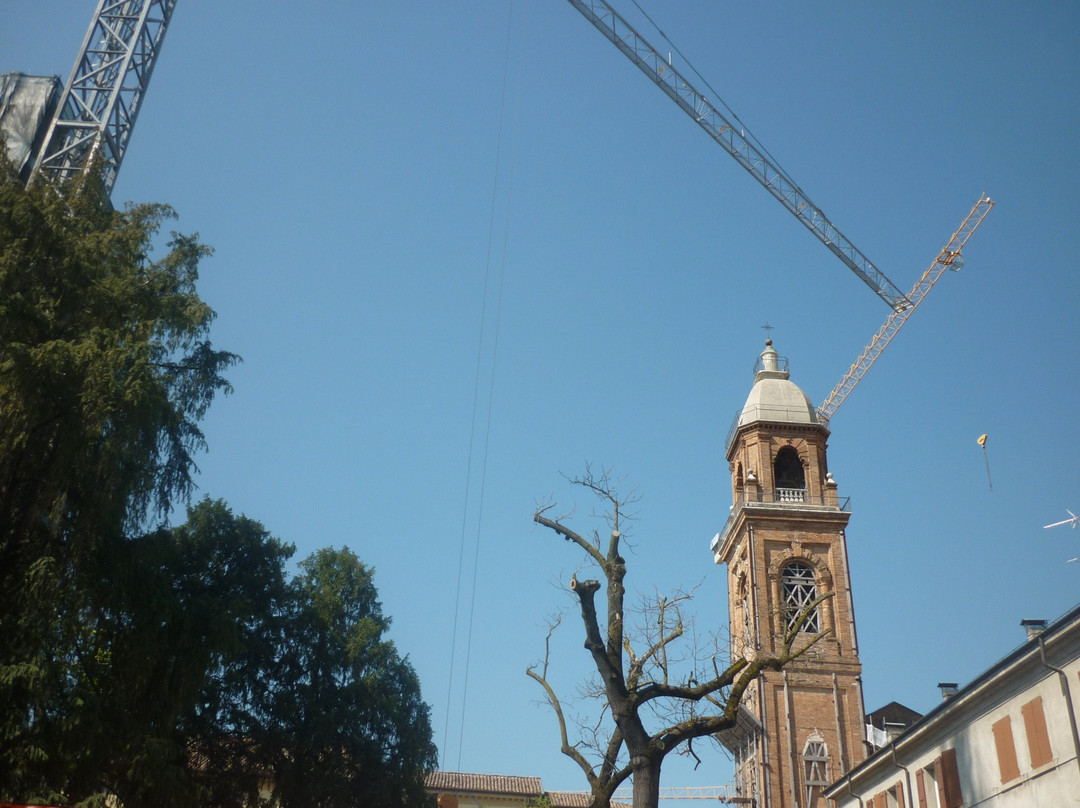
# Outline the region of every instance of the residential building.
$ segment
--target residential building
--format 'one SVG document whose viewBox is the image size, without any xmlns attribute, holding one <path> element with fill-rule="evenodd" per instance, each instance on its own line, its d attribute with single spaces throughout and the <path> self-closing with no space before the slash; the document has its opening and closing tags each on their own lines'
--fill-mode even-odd
<svg viewBox="0 0 1080 808">
<path fill-rule="evenodd" d="M 1030 634 L 1028 640 L 963 688 L 943 687 L 944 702 L 830 786 L 824 794 L 839 808 L 953 808 L 977 806 L 984 808 L 1062 808 L 1080 805 L 1080 736 L 1077 729 L 1077 711 L 1080 706 L 1080 605 L 1047 627 L 1043 621 L 1023 621 Z"/>
</svg>

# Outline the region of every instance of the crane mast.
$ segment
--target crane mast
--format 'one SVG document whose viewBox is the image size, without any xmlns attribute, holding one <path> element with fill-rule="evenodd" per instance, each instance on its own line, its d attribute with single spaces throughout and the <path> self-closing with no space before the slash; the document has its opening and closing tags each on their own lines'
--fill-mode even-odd
<svg viewBox="0 0 1080 808">
<path fill-rule="evenodd" d="M 96 159 L 101 159 L 103 182 L 106 194 L 111 192 L 177 0 L 100 0 L 71 74 L 66 84 L 30 175 L 31 179 L 41 174 L 64 181 L 83 171 Z"/>
<path fill-rule="evenodd" d="M 744 131 L 719 111 L 675 68 L 662 58 L 650 44 L 604 0 L 568 0 L 571 4 L 663 91 L 715 141 L 755 178 L 831 251 L 897 313 L 910 307 L 910 303 L 901 291 L 860 251 L 851 243 L 804 193 L 795 181 L 747 138 Z"/>
<path fill-rule="evenodd" d="M 893 312 L 822 404 L 817 409 L 818 420 L 826 424 L 846 398 L 902 327 L 946 269 L 959 270 L 962 265 L 961 250 L 977 229 L 995 204 L 989 197 L 984 195 L 975 204 L 961 225 L 930 266 L 923 274 L 908 296 L 911 306 Z"/>
</svg>

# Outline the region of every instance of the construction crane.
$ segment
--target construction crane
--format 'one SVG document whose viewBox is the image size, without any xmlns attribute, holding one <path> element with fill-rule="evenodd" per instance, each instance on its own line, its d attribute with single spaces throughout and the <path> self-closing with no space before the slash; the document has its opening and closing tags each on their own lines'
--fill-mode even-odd
<svg viewBox="0 0 1080 808">
<path fill-rule="evenodd" d="M 733 785 L 722 786 L 680 787 L 659 787 L 659 800 L 709 800 L 718 801 L 725 804 L 742 805 L 753 805 L 753 798 L 738 796 Z M 632 801 L 632 789 L 619 789 L 611 796 L 614 801 Z M 592 796 L 585 792 L 580 792 L 585 796 Z"/>
<path fill-rule="evenodd" d="M 43 176 L 65 181 L 85 170 L 97 159 L 101 162 L 102 179 L 106 195 L 111 193 L 177 0 L 100 0 L 73 69 L 50 121 L 36 159 L 29 168 L 26 179 Z"/>
<path fill-rule="evenodd" d="M 817 409 L 818 420 L 826 425 L 836 411 L 902 327 L 946 269 L 958 271 L 963 265 L 961 251 L 995 204 L 988 196 L 984 195 L 975 204 L 958 229 L 908 295 L 910 306 L 893 312 L 822 404 Z"/>
<path fill-rule="evenodd" d="M 857 249 L 809 199 L 794 180 L 747 137 L 744 129 L 725 116 L 674 67 L 666 60 L 622 17 L 604 0 L 568 0 L 571 4 L 663 91 L 714 140 L 756 179 L 849 268 L 895 311 L 902 311 L 910 306 L 908 299 L 862 252 Z"/>
<path fill-rule="evenodd" d="M 962 263 L 960 251 L 994 205 L 988 196 L 981 198 L 930 267 L 906 296 L 845 237 L 806 196 L 792 178 L 747 138 L 744 130 L 715 108 L 668 60 L 664 60 L 642 36 L 604 0 L 568 0 L 571 4 L 759 182 L 892 308 L 889 318 L 817 411 L 819 420 L 826 424 L 947 268 L 958 270 Z"/>
</svg>

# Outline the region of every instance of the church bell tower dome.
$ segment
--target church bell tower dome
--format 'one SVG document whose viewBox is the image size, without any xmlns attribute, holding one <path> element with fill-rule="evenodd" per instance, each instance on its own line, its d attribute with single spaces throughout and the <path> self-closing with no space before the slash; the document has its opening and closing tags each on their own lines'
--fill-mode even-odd
<svg viewBox="0 0 1080 808">
<path fill-rule="evenodd" d="M 778 355 L 769 339 L 759 358 L 755 375 L 755 382 L 738 419 L 738 426 L 742 427 L 757 421 L 797 424 L 819 424 L 816 410 L 809 398 L 789 377 L 786 360 Z"/>
</svg>

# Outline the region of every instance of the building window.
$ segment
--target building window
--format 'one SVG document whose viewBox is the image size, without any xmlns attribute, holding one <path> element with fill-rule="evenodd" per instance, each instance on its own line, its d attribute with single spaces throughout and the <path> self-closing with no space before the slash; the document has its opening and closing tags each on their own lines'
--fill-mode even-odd
<svg viewBox="0 0 1080 808">
<path fill-rule="evenodd" d="M 961 789 L 955 749 L 945 749 L 940 756 L 925 768 L 916 771 L 916 791 L 918 808 L 963 808 L 963 797 Z"/>
<path fill-rule="evenodd" d="M 941 755 L 934 764 L 940 808 L 961 808 L 963 802 L 955 749 L 951 748 L 943 750 Z"/>
<path fill-rule="evenodd" d="M 737 583 L 737 619 L 731 628 L 734 636 L 733 649 L 736 654 L 746 654 L 752 646 L 749 609 L 749 597 L 746 573 L 740 573 Z"/>
<path fill-rule="evenodd" d="M 823 788 L 827 787 L 830 782 L 828 771 L 828 758 L 827 747 L 822 736 L 815 730 L 808 738 L 802 753 L 804 769 L 804 784 L 806 791 L 806 802 L 807 806 L 815 804 L 815 795 L 820 794 Z"/>
<path fill-rule="evenodd" d="M 735 751 L 735 767 L 736 791 L 738 796 L 753 799 L 758 795 L 758 785 L 756 775 L 757 753 L 760 737 L 756 731 L 749 731 Z"/>
<path fill-rule="evenodd" d="M 1010 718 L 1006 716 L 992 725 L 993 736 L 997 753 L 1001 783 L 1006 784 L 1020 775 Z"/>
<path fill-rule="evenodd" d="M 878 794 L 867 803 L 868 808 L 906 808 L 902 783 L 899 780 L 895 785 L 885 791 Z"/>
<path fill-rule="evenodd" d="M 802 611 L 811 605 L 817 598 L 814 569 L 804 562 L 792 562 L 783 569 L 781 577 L 783 603 L 785 615 L 785 629 L 791 629 Z M 815 606 L 808 615 L 800 630 L 806 632 L 816 633 L 820 632 L 818 610 Z"/>
<path fill-rule="evenodd" d="M 774 464 L 774 478 L 777 489 L 804 490 L 806 486 L 804 469 L 798 454 L 795 449 L 789 446 L 785 446 L 778 451 Z"/>
<path fill-rule="evenodd" d="M 887 793 L 887 805 L 891 808 L 906 808 L 903 786 L 901 781 L 898 781 Z"/>
<path fill-rule="evenodd" d="M 916 773 L 916 788 L 918 800 L 918 808 L 930 808 L 934 805 L 931 801 L 936 793 L 936 789 L 935 782 L 933 778 L 933 766 L 926 769 L 919 769 Z"/>
<path fill-rule="evenodd" d="M 1023 705 L 1021 711 L 1024 721 L 1031 763 L 1033 770 L 1053 761 L 1041 696 L 1033 700 Z"/>
</svg>

